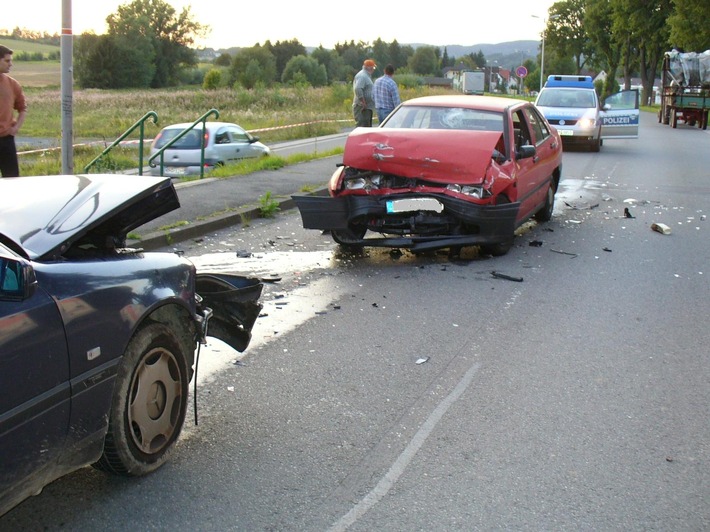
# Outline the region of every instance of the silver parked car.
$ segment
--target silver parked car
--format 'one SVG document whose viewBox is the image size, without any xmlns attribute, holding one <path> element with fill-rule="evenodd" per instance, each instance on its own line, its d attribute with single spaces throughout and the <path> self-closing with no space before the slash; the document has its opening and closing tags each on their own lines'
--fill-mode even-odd
<svg viewBox="0 0 710 532">
<path fill-rule="evenodd" d="M 179 177 L 189 175 L 200 175 L 201 155 L 201 144 L 204 133 L 204 170 L 208 171 L 216 166 L 223 165 L 240 159 L 267 156 L 271 154 L 270 148 L 260 142 L 258 137 L 252 135 L 236 124 L 221 122 L 206 122 L 204 132 L 202 124 L 198 124 L 164 152 L 162 176 Z M 166 126 L 152 142 L 151 158 L 157 151 L 190 127 L 190 122 Z M 160 156 L 152 162 L 151 175 L 161 175 Z"/>
</svg>

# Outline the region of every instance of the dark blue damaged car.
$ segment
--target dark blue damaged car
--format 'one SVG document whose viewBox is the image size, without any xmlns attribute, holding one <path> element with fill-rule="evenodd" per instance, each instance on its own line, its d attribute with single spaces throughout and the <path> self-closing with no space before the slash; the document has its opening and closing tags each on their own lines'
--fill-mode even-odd
<svg viewBox="0 0 710 532">
<path fill-rule="evenodd" d="M 173 253 L 147 253 L 126 247 L 126 234 L 151 220 L 180 206 L 170 179 L 144 176 L 65 175 L 0 179 L 0 516 L 60 476 L 89 464 L 109 473 L 133 476 L 149 473 L 164 464 L 181 432 L 188 405 L 188 385 L 194 373 L 196 348 L 209 334 L 243 352 L 251 341 L 251 330 L 260 311 L 261 282 L 257 279 L 233 275 L 198 273 L 191 262 Z"/>
</svg>

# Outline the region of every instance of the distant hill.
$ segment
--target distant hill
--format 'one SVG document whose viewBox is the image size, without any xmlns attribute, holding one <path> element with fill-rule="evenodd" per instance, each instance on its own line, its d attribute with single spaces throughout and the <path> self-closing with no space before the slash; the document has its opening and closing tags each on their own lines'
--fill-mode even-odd
<svg viewBox="0 0 710 532">
<path fill-rule="evenodd" d="M 485 57 L 488 65 L 492 65 L 496 64 L 501 67 L 513 69 L 518 66 L 522 65 L 525 60 L 530 59 L 536 60 L 539 50 L 539 41 L 531 40 L 522 40 L 493 44 L 479 44 L 467 46 L 459 45 L 449 45 L 441 46 L 442 52 L 445 48 L 449 57 L 462 57 L 472 53 L 475 54 L 480 50 Z"/>
<path fill-rule="evenodd" d="M 445 48 L 449 57 L 459 58 L 472 53 L 476 53 L 480 50 L 484 55 L 489 65 L 496 65 L 512 69 L 520 65 L 527 59 L 536 59 L 539 52 L 539 41 L 531 40 L 522 40 L 493 44 L 457 45 L 443 45 L 439 46 L 443 54 Z M 217 50 L 210 48 L 198 50 L 198 55 L 201 59 L 209 61 L 217 57 L 222 53 L 226 52 L 233 56 L 240 50 L 237 46 L 227 49 L 221 49 Z M 411 46 L 415 49 L 422 46 L 437 46 L 423 43 L 399 43 L 405 46 Z M 305 47 L 309 55 L 315 48 L 313 47 Z"/>
</svg>

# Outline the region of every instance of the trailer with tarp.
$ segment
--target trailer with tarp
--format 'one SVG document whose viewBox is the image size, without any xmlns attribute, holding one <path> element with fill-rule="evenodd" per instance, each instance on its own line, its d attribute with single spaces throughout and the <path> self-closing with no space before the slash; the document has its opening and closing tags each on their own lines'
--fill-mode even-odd
<svg viewBox="0 0 710 532">
<path fill-rule="evenodd" d="M 658 122 L 677 128 L 679 121 L 688 125 L 706 129 L 708 124 L 708 112 L 710 108 L 710 50 L 700 53 L 693 52 L 685 53 L 674 50 L 665 53 L 663 63 L 662 78 L 661 108 L 658 114 Z"/>
</svg>

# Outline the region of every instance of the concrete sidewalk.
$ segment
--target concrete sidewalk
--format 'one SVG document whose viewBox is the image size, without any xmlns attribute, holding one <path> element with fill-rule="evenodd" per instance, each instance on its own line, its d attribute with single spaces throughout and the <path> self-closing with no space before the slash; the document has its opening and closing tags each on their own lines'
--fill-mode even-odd
<svg viewBox="0 0 710 532">
<path fill-rule="evenodd" d="M 295 207 L 291 194 L 302 192 L 304 187 L 322 194 L 326 193 L 325 186 L 343 155 L 338 155 L 285 167 L 277 170 L 261 171 L 247 175 L 228 178 L 210 178 L 174 184 L 182 207 L 136 229 L 133 233 L 141 237 L 136 240 L 129 240 L 127 246 L 149 250 L 160 248 L 239 224 L 245 219 L 250 220 L 260 217 L 259 200 L 269 191 L 282 210 Z"/>
</svg>

